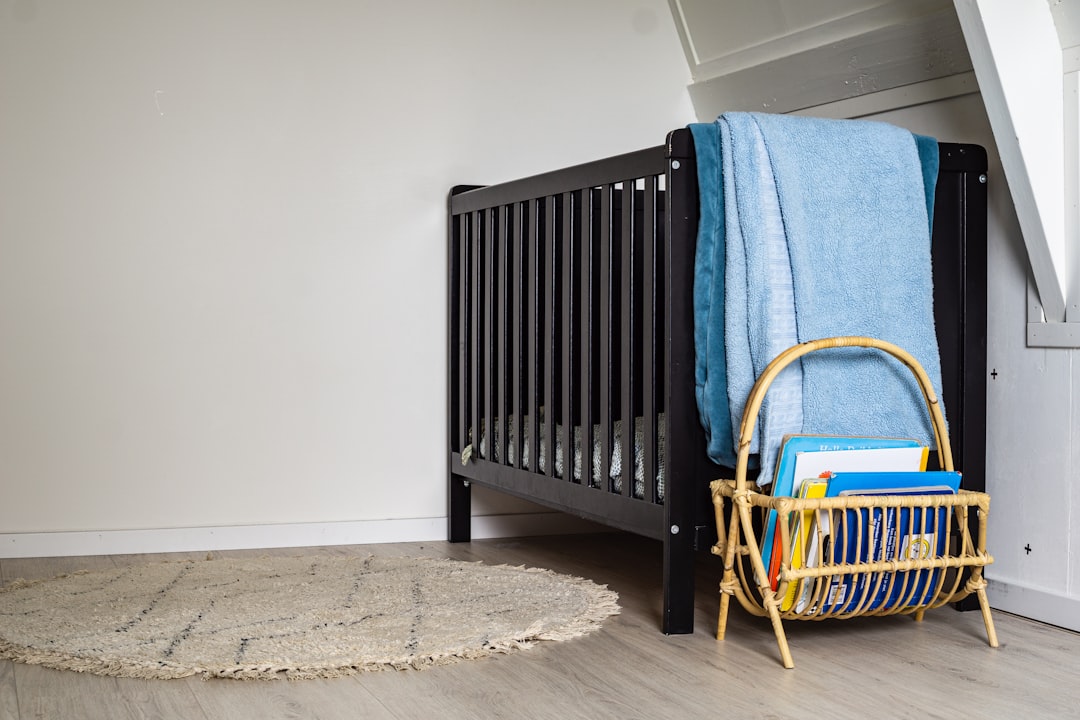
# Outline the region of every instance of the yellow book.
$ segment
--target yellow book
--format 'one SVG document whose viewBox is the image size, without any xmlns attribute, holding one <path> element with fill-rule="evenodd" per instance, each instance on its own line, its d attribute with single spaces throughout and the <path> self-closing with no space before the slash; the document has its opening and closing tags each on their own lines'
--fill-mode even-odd
<svg viewBox="0 0 1080 720">
<path fill-rule="evenodd" d="M 813 522 L 814 510 L 805 510 L 795 515 L 791 535 L 792 550 L 789 564 L 792 569 L 797 569 L 803 566 L 808 537 Z M 799 498 L 824 498 L 828 485 L 827 479 L 808 479 L 803 481 L 799 494 Z M 800 594 L 800 589 L 807 579 L 803 579 L 798 582 L 789 583 L 781 605 L 781 611 L 787 611 L 795 604 L 795 600 Z"/>
</svg>

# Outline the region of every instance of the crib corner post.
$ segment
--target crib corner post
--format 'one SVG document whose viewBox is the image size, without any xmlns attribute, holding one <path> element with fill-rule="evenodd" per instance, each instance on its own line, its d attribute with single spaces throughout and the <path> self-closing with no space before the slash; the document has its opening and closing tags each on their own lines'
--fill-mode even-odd
<svg viewBox="0 0 1080 720">
<path fill-rule="evenodd" d="M 468 478 L 450 472 L 448 488 L 448 541 L 452 543 L 471 541 L 471 486 Z"/>
<path fill-rule="evenodd" d="M 672 524 L 668 531 L 668 536 L 664 542 L 664 603 L 662 623 L 662 631 L 666 634 L 689 634 L 694 632 L 695 588 L 695 549 L 692 542 L 693 532 L 684 530 L 678 524 Z"/>
<path fill-rule="evenodd" d="M 694 631 L 695 568 L 699 529 L 699 512 L 712 507 L 700 465 L 706 445 L 698 418 L 695 398 L 692 311 L 693 265 L 697 228 L 697 182 L 692 141 L 687 130 L 669 133 L 667 151 L 664 259 L 664 354 L 665 360 L 664 391 L 667 491 L 664 502 L 664 599 L 663 632 L 667 634 L 686 634 Z"/>
</svg>

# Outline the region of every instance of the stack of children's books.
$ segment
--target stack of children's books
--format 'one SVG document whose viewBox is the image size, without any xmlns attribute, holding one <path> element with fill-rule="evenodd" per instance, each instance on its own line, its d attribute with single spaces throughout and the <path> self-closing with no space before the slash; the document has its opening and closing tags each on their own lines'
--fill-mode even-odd
<svg viewBox="0 0 1080 720">
<path fill-rule="evenodd" d="M 950 517 L 949 507 L 876 507 L 844 510 L 808 510 L 792 513 L 789 522 L 790 545 L 785 556 L 778 524 L 782 520 L 774 509 L 766 515 L 761 554 L 772 590 L 778 590 L 780 565 L 785 558 L 791 568 L 922 559 L 942 556 Z M 926 470 L 929 448 L 912 439 L 794 435 L 783 438 L 773 483 L 772 496 L 815 498 L 855 495 L 925 495 L 957 493 L 960 483 L 959 472 Z M 834 613 L 920 605 L 933 597 L 940 570 L 919 570 L 893 573 L 837 573 L 827 577 L 827 589 L 810 577 L 788 584 L 779 609 L 803 614 Z"/>
</svg>

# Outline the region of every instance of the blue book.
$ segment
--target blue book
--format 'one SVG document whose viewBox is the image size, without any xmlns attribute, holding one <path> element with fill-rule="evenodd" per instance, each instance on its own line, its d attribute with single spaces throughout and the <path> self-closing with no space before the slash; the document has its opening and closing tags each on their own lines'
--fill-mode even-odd
<svg viewBox="0 0 1080 720">
<path fill-rule="evenodd" d="M 826 495 L 831 497 L 848 495 L 881 494 L 919 494 L 918 489 L 927 489 L 929 494 L 942 490 L 957 493 L 962 478 L 959 472 L 953 471 L 891 472 L 841 472 L 831 473 Z"/>
<path fill-rule="evenodd" d="M 928 449 L 917 440 L 901 438 L 813 435 L 792 435 L 784 437 L 780 448 L 772 490 L 772 496 L 793 496 L 804 480 L 818 478 L 823 472 L 858 471 L 890 471 L 921 470 L 925 468 Z M 772 571 L 777 565 L 773 561 L 773 551 L 778 539 L 776 530 L 777 512 L 770 510 L 766 518 L 761 549 L 764 565 L 774 590 L 777 586 L 777 579 Z"/>
<path fill-rule="evenodd" d="M 830 556 L 831 562 L 842 563 L 928 558 L 943 555 L 950 508 L 874 508 L 845 511 L 834 520 Z M 830 480 L 827 496 L 883 494 L 955 494 L 959 488 L 960 474 L 955 472 L 933 471 L 929 472 L 838 473 Z M 887 604 L 921 605 L 937 584 L 939 569 L 882 574 L 874 596 L 862 608 L 872 610 Z M 832 577 L 823 610 L 839 607 L 842 613 L 855 610 L 868 581 L 877 583 L 877 576 L 861 574 Z"/>
</svg>

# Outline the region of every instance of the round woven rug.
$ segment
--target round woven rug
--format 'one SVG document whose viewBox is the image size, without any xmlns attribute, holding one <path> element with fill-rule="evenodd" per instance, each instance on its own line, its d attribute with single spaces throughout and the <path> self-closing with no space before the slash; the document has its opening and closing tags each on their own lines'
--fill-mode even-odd
<svg viewBox="0 0 1080 720">
<path fill-rule="evenodd" d="M 332 677 L 383 668 L 418 668 L 527 647 L 539 640 L 565 640 L 597 629 L 603 619 L 618 612 L 617 594 L 589 581 L 544 570 L 437 559 L 332 556 L 213 560 L 158 563 L 101 572 L 78 573 L 38 582 L 16 582 L 0 590 L 0 658 L 55 668 L 124 677 L 175 678 L 194 675 L 237 678 L 298 678 Z"/>
</svg>

